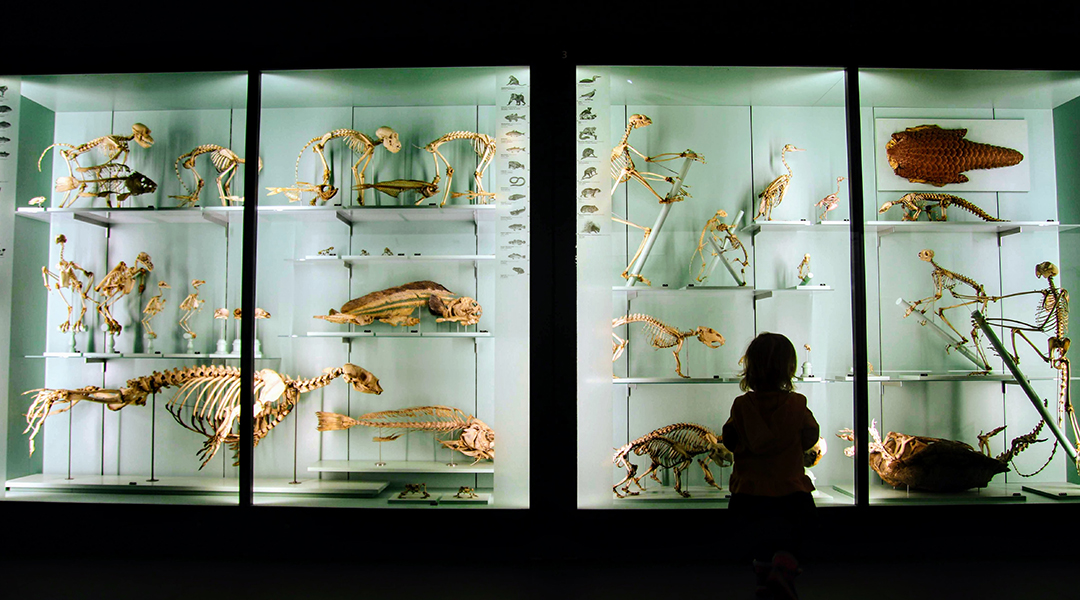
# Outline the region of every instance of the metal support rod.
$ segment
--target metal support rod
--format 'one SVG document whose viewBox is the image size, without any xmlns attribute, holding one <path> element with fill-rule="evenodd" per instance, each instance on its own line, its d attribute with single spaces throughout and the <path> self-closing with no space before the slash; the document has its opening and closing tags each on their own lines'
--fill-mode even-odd
<svg viewBox="0 0 1080 600">
<path fill-rule="evenodd" d="M 244 384 L 240 386 L 240 411 L 238 429 L 240 442 L 238 446 L 239 464 L 239 506 L 252 506 L 254 502 L 253 492 L 254 484 L 253 452 L 254 432 L 254 386 L 255 364 L 254 358 L 257 256 L 258 202 L 260 192 L 259 183 L 259 169 L 247 168 L 245 172 L 244 188 L 243 227 L 241 306 L 241 357 L 240 361 L 241 379 Z M 253 69 L 247 73 L 247 113 L 245 137 L 246 152 L 257 153 L 260 145 L 261 89 L 261 70 Z"/>
<path fill-rule="evenodd" d="M 991 366 L 982 362 L 976 354 L 966 347 L 962 345 L 962 340 L 958 340 L 945 330 L 932 321 L 923 313 L 915 308 L 913 305 L 902 298 L 898 298 L 896 304 L 912 311 L 911 315 L 917 315 L 915 322 L 921 326 L 929 326 L 932 330 L 943 338 L 956 350 L 962 355 L 974 364 L 981 370 L 990 370 Z"/>
<path fill-rule="evenodd" d="M 972 318 L 980 329 L 984 332 L 994 349 L 1003 360 L 1006 366 L 1061 445 L 1064 450 L 1075 463 L 1078 457 L 1076 448 L 1070 443 L 1065 434 L 1058 425 L 1055 418 L 1051 414 L 1018 366 L 980 312 L 976 310 L 971 313 Z"/>
<path fill-rule="evenodd" d="M 737 272 L 729 260 L 723 259 L 722 253 L 727 249 L 728 241 L 726 237 L 718 244 L 714 238 L 710 236 L 709 242 L 713 249 L 714 253 L 710 260 L 706 270 L 701 279 L 705 281 L 713 272 L 717 264 L 722 261 L 730 274 L 740 287 L 746 285 L 745 279 Z M 738 225 L 741 221 L 744 214 L 744 210 L 740 210 L 738 214 L 733 220 L 729 228 L 733 234 L 736 232 Z"/>
<path fill-rule="evenodd" d="M 634 286 L 641 272 L 658 235 L 665 221 L 673 203 L 664 203 L 648 237 L 645 241 L 638 259 L 627 271 L 632 276 L 628 279 L 627 286 Z M 665 197 L 665 201 L 677 196 L 681 189 L 690 166 L 695 161 L 688 157 L 684 161 L 683 165 L 678 175 L 673 181 L 671 190 Z"/>
</svg>

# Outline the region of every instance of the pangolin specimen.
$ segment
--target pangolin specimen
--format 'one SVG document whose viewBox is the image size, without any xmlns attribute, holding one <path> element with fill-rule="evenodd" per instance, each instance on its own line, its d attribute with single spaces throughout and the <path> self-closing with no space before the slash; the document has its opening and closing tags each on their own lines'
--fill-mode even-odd
<svg viewBox="0 0 1080 600">
<path fill-rule="evenodd" d="M 951 183 L 963 183 L 970 180 L 962 173 L 968 170 L 1007 167 L 1020 163 L 1023 159 L 1023 154 L 1013 149 L 965 140 L 967 129 L 943 129 L 936 125 L 923 125 L 892 134 L 892 138 L 885 144 L 889 164 L 897 175 L 915 183 L 927 183 L 938 187 Z"/>
</svg>

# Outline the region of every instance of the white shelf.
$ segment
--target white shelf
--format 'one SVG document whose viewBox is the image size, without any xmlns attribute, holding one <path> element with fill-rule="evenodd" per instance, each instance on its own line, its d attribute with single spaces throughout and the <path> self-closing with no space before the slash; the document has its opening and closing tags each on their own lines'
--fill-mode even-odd
<svg viewBox="0 0 1080 600">
<path fill-rule="evenodd" d="M 403 262 L 407 261 L 416 262 L 470 262 L 495 261 L 496 255 L 435 255 L 405 254 L 392 256 L 382 255 L 372 255 L 368 256 L 356 255 L 334 256 L 308 256 L 292 260 L 292 262 L 307 264 L 338 264 L 351 265 L 360 263 Z"/>
<path fill-rule="evenodd" d="M 373 331 L 355 332 L 323 332 L 312 331 L 302 334 L 282 335 L 283 338 L 340 338 L 344 339 L 372 337 L 387 338 L 484 338 L 493 337 L 492 333 L 487 331 L 467 332 L 377 332 Z"/>
<path fill-rule="evenodd" d="M 242 356 L 231 354 L 172 353 L 116 353 L 94 352 L 47 352 L 40 355 L 25 355 L 24 358 L 31 359 L 76 359 L 91 362 L 99 362 L 108 360 L 129 359 L 158 360 L 211 360 L 239 360 Z M 256 357 L 255 361 L 281 361 L 280 357 Z"/>
<path fill-rule="evenodd" d="M 239 484 L 237 479 L 217 477 L 160 477 L 151 483 L 148 474 L 103 476 L 97 475 L 79 475 L 70 479 L 58 474 L 35 474 L 6 481 L 6 485 L 11 491 L 116 493 L 135 494 L 224 494 L 234 496 L 238 494 Z M 294 483 L 287 479 L 263 479 L 254 479 L 254 492 L 258 494 L 313 494 L 323 496 L 376 496 L 388 486 L 387 482 L 328 480 L 311 479 Z"/>
<path fill-rule="evenodd" d="M 1080 227 L 1076 225 L 1063 225 L 1056 221 L 1017 221 L 995 222 L 973 221 L 958 222 L 918 221 L 869 221 L 865 223 L 867 231 L 873 231 L 880 235 L 895 233 L 992 233 L 1003 234 L 1020 233 L 1026 231 L 1064 231 Z"/>
<path fill-rule="evenodd" d="M 639 384 L 652 385 L 670 385 L 689 384 L 706 385 L 729 384 L 738 384 L 742 378 L 733 375 L 704 378 L 656 377 L 619 377 L 613 378 L 612 383 L 616 385 L 635 385 Z M 836 376 L 823 376 L 805 380 L 796 378 L 793 382 L 797 384 L 822 383 L 844 381 L 844 377 Z"/>
<path fill-rule="evenodd" d="M 267 205 L 259 206 L 259 218 L 277 219 L 306 220 L 328 222 L 338 221 L 350 225 L 357 222 L 411 222 L 456 221 L 477 222 L 494 220 L 496 209 L 495 204 L 479 205 L 449 205 L 442 207 L 435 205 L 376 206 L 348 207 L 328 205 L 324 206 L 297 205 Z"/>
<path fill-rule="evenodd" d="M 458 462 L 453 466 L 448 465 L 446 461 L 386 461 L 380 465 L 376 459 L 360 460 L 324 460 L 313 463 L 306 469 L 310 472 L 329 473 L 433 473 L 492 474 L 495 469 L 493 461 L 484 461 L 474 464 L 469 457 L 459 454 L 452 458 Z"/>
<path fill-rule="evenodd" d="M 238 223 L 242 220 L 243 206 L 234 207 L 191 207 L 187 208 L 175 207 L 82 208 L 76 207 L 61 208 L 19 207 L 16 211 L 17 215 L 41 221 L 48 222 L 70 219 L 106 227 L 116 224 L 190 224 L 213 223 L 220 225 Z"/>
<path fill-rule="evenodd" d="M 777 221 L 762 221 L 754 222 L 735 233 L 748 233 L 752 236 L 759 233 L 776 232 L 806 231 L 847 232 L 850 228 L 850 222 L 846 220 L 829 220 L 818 223 L 806 220 L 788 221 Z"/>
</svg>

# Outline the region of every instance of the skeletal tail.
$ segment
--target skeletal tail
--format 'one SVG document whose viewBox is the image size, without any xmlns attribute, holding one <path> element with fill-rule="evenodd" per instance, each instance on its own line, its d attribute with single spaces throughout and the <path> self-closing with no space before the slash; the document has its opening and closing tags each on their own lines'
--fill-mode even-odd
<svg viewBox="0 0 1080 600">
<path fill-rule="evenodd" d="M 318 425 L 317 430 L 321 432 L 325 431 L 344 430 L 359 424 L 357 420 L 341 414 L 318 411 L 316 414 L 318 419 Z"/>
<path fill-rule="evenodd" d="M 65 146 L 69 148 L 76 148 L 73 145 L 65 143 L 54 143 L 46 148 L 40 156 L 37 164 L 39 172 L 41 171 L 41 162 L 50 149 L 56 146 Z"/>
</svg>

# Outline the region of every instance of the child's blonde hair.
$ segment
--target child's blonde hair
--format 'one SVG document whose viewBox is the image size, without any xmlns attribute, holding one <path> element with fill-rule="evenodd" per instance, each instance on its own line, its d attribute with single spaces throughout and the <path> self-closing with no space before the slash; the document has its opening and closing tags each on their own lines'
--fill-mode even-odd
<svg viewBox="0 0 1080 600">
<path fill-rule="evenodd" d="M 782 334 L 762 332 L 749 345 L 744 356 L 738 362 L 744 367 L 741 373 L 740 390 L 745 391 L 793 391 L 793 380 L 797 367 L 797 354 L 791 341 Z"/>
</svg>

